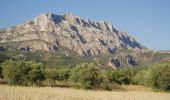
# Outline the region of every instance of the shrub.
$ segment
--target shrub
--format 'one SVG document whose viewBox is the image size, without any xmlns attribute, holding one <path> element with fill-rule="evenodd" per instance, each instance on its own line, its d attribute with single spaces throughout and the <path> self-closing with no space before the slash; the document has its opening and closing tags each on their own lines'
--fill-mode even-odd
<svg viewBox="0 0 170 100">
<path fill-rule="evenodd" d="M 44 80 L 45 78 L 45 77 L 41 70 L 33 70 L 29 71 L 28 75 L 29 73 L 29 78 L 32 83 L 39 83 L 39 82 Z"/>
<path fill-rule="evenodd" d="M 3 65 L 1 65 L 4 61 L 9 59 L 9 57 L 5 55 L 0 53 L 0 78 L 3 78 L 2 69 L 3 71 L 2 66 Z"/>
<path fill-rule="evenodd" d="M 34 62 L 33 64 L 33 61 L 30 65 L 30 62 L 22 61 L 23 60 L 16 61 L 9 60 L 5 61 L 2 65 L 3 69 L 3 75 L 5 80 L 7 80 L 10 85 L 30 85 L 35 84 L 40 81 L 44 79 L 44 74 L 43 76 L 41 69 L 40 71 L 40 66 Z M 36 66 L 33 66 L 34 65 Z"/>
<path fill-rule="evenodd" d="M 170 64 L 157 64 L 149 66 L 149 69 L 145 70 L 142 70 L 137 73 L 134 78 L 135 82 L 138 84 L 153 88 L 153 89 L 166 90 L 170 90 Z"/>
<path fill-rule="evenodd" d="M 4 78 L 8 81 L 9 84 L 14 85 L 27 85 L 25 84 L 28 78 L 28 72 L 32 69 L 22 61 L 17 61 L 7 60 L 9 61 L 5 61 L 2 65 L 3 69 L 3 74 Z"/>
<path fill-rule="evenodd" d="M 143 70 L 139 71 L 133 78 L 133 82 L 136 84 L 143 85 L 147 84 L 145 82 L 147 78 L 146 76 L 148 76 L 145 74 L 149 74 L 147 72 L 147 70 Z"/>
<path fill-rule="evenodd" d="M 69 78 L 71 74 L 71 69 L 67 68 L 65 69 L 61 69 L 57 71 L 58 76 L 58 80 L 63 81 L 68 81 Z"/>
<path fill-rule="evenodd" d="M 134 76 L 141 70 L 143 70 L 143 68 L 136 68 L 128 67 L 126 68 L 121 68 L 116 70 L 108 71 L 107 74 L 108 72 L 107 76 L 109 80 L 109 82 L 114 83 L 121 84 L 119 85 L 126 84 L 133 84 L 137 82 L 134 80 Z"/>
<path fill-rule="evenodd" d="M 7 55 L 3 54 L 0 53 L 0 63 L 4 62 L 4 61 L 9 59 L 9 57 Z"/>
<path fill-rule="evenodd" d="M 126 73 L 122 70 L 117 71 L 113 72 L 113 81 L 114 81 L 119 84 L 129 84 L 129 80 L 127 76 L 126 77 Z"/>
<path fill-rule="evenodd" d="M 96 87 L 99 87 L 100 83 L 101 85 L 102 80 L 102 76 L 100 74 L 98 69 L 94 67 L 94 64 L 90 64 L 84 63 L 85 64 L 81 64 L 75 67 L 72 72 L 70 78 L 70 80 L 77 83 L 81 85 L 82 88 L 89 89 Z"/>
<path fill-rule="evenodd" d="M 51 80 L 57 80 L 58 79 L 58 75 L 56 71 L 56 69 L 51 69 L 47 68 L 46 70 L 45 68 L 45 78 Z"/>
<path fill-rule="evenodd" d="M 154 65 L 148 70 L 150 74 L 150 82 L 149 80 L 148 85 L 154 88 L 162 90 L 170 90 L 170 64 L 160 64 L 158 65 Z"/>
<path fill-rule="evenodd" d="M 0 78 L 3 78 L 2 71 L 2 67 L 0 63 Z"/>
</svg>

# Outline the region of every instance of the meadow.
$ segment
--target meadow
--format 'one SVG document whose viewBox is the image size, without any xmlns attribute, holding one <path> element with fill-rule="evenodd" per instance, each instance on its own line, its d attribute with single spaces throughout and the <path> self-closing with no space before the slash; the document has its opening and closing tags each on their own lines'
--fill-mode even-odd
<svg viewBox="0 0 170 100">
<path fill-rule="evenodd" d="M 170 95 L 169 93 L 159 92 L 153 92 L 141 86 L 125 86 L 126 91 L 99 91 L 78 89 L 68 88 L 64 88 L 54 87 L 56 88 L 48 87 L 26 87 L 14 86 L 0 85 L 0 100 L 170 100 Z"/>
</svg>

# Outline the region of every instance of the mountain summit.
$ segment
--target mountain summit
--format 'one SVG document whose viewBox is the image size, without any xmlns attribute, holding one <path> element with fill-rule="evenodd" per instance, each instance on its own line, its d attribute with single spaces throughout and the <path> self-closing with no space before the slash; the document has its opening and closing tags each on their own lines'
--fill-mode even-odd
<svg viewBox="0 0 170 100">
<path fill-rule="evenodd" d="M 0 30 L 0 46 L 4 48 L 9 48 L 7 47 L 14 48 L 24 50 L 32 51 L 33 50 L 41 50 L 51 52 L 57 52 L 58 49 L 63 48 L 63 47 L 75 52 L 83 56 L 92 56 L 102 54 L 110 54 L 114 53 L 117 49 L 123 49 L 140 50 L 145 49 L 145 47 L 139 44 L 135 39 L 124 32 L 121 32 L 113 27 L 113 25 L 109 22 L 104 21 L 98 22 L 87 19 L 83 19 L 70 13 L 62 15 L 57 15 L 50 13 L 46 13 L 40 15 L 33 19 L 22 24 L 14 26 L 14 27 L 5 28 Z"/>
</svg>

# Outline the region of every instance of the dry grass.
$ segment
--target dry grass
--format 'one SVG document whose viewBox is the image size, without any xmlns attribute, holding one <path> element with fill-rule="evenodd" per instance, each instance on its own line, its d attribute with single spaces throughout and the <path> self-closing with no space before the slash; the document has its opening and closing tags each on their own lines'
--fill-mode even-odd
<svg viewBox="0 0 170 100">
<path fill-rule="evenodd" d="M 156 93 L 149 91 L 138 91 L 143 87 L 138 87 L 130 86 L 126 88 L 129 89 L 131 90 L 127 92 L 120 92 L 112 91 L 113 92 L 106 91 L 91 91 L 66 88 L 60 88 L 42 87 L 41 88 L 35 87 L 16 87 L 0 85 L 0 100 L 170 100 L 170 94 L 168 93 Z M 136 91 L 131 91 L 134 89 Z"/>
<path fill-rule="evenodd" d="M 136 91 L 139 91 L 152 92 L 152 89 L 151 88 L 147 88 L 143 86 L 135 85 L 126 85 L 121 87 L 126 91 L 134 91 L 132 92 Z"/>
</svg>

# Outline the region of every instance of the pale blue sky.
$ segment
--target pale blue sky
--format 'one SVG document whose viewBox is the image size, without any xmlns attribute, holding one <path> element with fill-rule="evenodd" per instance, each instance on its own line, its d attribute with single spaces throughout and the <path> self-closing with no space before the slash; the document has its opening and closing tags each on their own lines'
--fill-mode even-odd
<svg viewBox="0 0 170 100">
<path fill-rule="evenodd" d="M 1 0 L 0 3 L 0 28 L 2 28 L 12 26 L 21 23 L 38 15 L 45 12 L 51 12 L 57 14 L 62 14 L 66 13 L 71 12 L 75 15 L 81 16 L 83 18 L 87 18 L 98 21 L 103 20 L 110 21 L 113 23 L 114 27 L 122 31 L 128 32 L 128 33 L 136 38 L 140 43 L 149 48 L 155 49 L 158 50 L 165 50 L 169 49 L 170 51 L 170 0 Z"/>
</svg>

